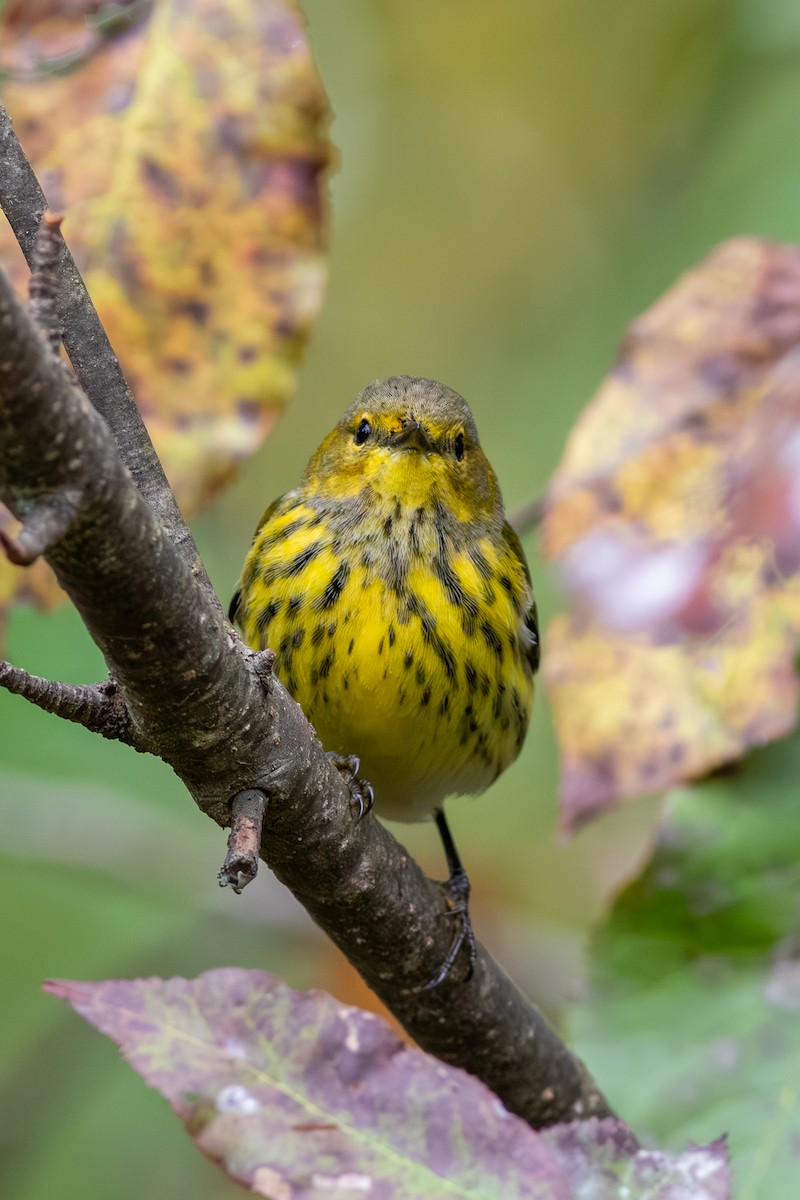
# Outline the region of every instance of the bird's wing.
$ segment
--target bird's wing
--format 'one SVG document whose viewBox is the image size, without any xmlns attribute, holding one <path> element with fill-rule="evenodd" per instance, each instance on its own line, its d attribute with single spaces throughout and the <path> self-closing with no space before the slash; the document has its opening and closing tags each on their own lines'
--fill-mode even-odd
<svg viewBox="0 0 800 1200">
<path fill-rule="evenodd" d="M 268 507 L 262 516 L 258 524 L 251 540 L 251 545 L 259 533 L 266 522 L 271 518 L 278 508 L 286 498 L 286 495 L 282 495 L 272 502 Z M 241 602 L 242 594 L 241 586 L 237 588 L 232 597 L 228 609 L 228 618 L 232 623 L 236 623 Z"/>
<path fill-rule="evenodd" d="M 534 673 L 538 670 L 540 659 L 540 645 L 537 608 L 533 593 L 530 573 L 524 551 L 518 536 L 510 524 L 505 520 L 503 527 L 503 538 L 512 556 L 516 558 L 522 567 L 527 581 L 531 590 L 531 603 L 523 617 L 527 658 Z"/>
</svg>

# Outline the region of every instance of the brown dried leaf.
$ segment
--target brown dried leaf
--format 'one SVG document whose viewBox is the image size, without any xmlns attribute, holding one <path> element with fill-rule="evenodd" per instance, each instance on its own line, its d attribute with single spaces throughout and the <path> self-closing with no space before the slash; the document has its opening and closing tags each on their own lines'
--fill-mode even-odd
<svg viewBox="0 0 800 1200">
<path fill-rule="evenodd" d="M 785 447 L 800 427 L 800 249 L 752 239 L 724 243 L 631 326 L 613 370 L 577 424 L 550 487 L 542 531 L 544 552 L 555 560 L 577 603 L 573 615 L 558 618 L 545 639 L 544 679 L 550 691 L 563 759 L 562 802 L 568 828 L 625 798 L 659 790 L 740 757 L 749 748 L 786 734 L 795 722 L 799 694 L 794 659 L 800 616 L 800 519 L 791 521 L 791 490 L 800 459 L 792 450 L 781 476 L 776 429 Z"/>
</svg>

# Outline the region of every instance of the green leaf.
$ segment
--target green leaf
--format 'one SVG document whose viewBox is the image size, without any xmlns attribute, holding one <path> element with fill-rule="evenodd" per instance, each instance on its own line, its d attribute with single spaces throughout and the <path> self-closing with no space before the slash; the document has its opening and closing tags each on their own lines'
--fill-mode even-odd
<svg viewBox="0 0 800 1200">
<path fill-rule="evenodd" d="M 728 1131 L 739 1200 L 795 1195 L 800 1164 L 800 1018 L 800 817 L 797 806 L 800 742 L 797 737 L 751 756 L 735 773 L 671 795 L 661 841 L 646 872 L 620 896 L 608 925 L 593 941 L 593 996 L 572 1018 L 577 1052 L 589 1062 L 606 1093 L 640 1135 L 678 1146 L 687 1135 L 702 1138 Z"/>
<path fill-rule="evenodd" d="M 201 1151 L 253 1192 L 277 1200 L 340 1200 L 471 1197 L 475 1200 L 589 1200 L 729 1200 L 728 1167 L 722 1143 L 675 1157 L 641 1149 L 625 1126 L 614 1120 L 593 1120 L 536 1133 L 512 1114 L 479 1081 L 404 1044 L 382 1018 L 340 1004 L 322 992 L 296 993 L 267 973 L 219 968 L 191 981 L 178 978 L 89 983 L 51 982 L 45 986 L 119 1044 L 131 1065 L 169 1100 Z"/>
</svg>

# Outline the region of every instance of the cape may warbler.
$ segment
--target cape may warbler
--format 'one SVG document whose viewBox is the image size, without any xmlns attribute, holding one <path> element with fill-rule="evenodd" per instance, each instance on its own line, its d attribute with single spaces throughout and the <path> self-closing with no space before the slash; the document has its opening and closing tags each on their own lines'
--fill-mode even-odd
<svg viewBox="0 0 800 1200">
<path fill-rule="evenodd" d="M 528 727 L 539 651 L 535 608 L 528 569 L 519 540 L 506 520 L 497 479 L 481 448 L 472 414 L 462 396 L 432 380 L 400 376 L 368 385 L 311 458 L 301 482 L 267 509 L 254 537 L 229 613 L 253 648 L 271 647 L 276 653 L 274 671 L 303 708 L 326 747 L 342 756 L 354 751 L 373 786 L 376 811 L 392 820 L 413 821 L 435 816 L 448 858 L 451 908 L 464 919 L 436 984 L 446 975 L 465 939 L 474 957 L 474 943 L 467 915 L 468 883 L 445 822 L 442 805 L 447 795 L 481 793 L 518 755 Z"/>
</svg>

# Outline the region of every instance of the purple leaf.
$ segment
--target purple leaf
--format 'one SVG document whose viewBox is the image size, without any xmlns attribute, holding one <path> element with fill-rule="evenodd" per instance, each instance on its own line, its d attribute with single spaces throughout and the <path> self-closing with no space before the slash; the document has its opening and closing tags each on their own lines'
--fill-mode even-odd
<svg viewBox="0 0 800 1200">
<path fill-rule="evenodd" d="M 265 972 L 218 968 L 190 981 L 179 978 L 87 983 L 52 981 L 44 986 L 119 1044 L 130 1064 L 168 1099 L 202 1152 L 251 1191 L 274 1200 L 398 1200 L 402 1197 L 471 1197 L 482 1200 L 574 1200 L 594 1181 L 593 1200 L 617 1200 L 621 1178 L 627 1183 L 630 1200 L 641 1197 L 680 1200 L 691 1193 L 653 1189 L 678 1178 L 683 1160 L 640 1152 L 628 1130 L 617 1121 L 591 1121 L 538 1134 L 507 1110 L 480 1081 L 406 1045 L 382 1018 L 339 1003 L 322 992 L 297 993 Z M 709 1173 L 698 1181 L 691 1200 L 727 1200 L 725 1155 L 716 1145 L 703 1152 Z M 636 1182 L 647 1167 L 644 1189 Z"/>
</svg>

